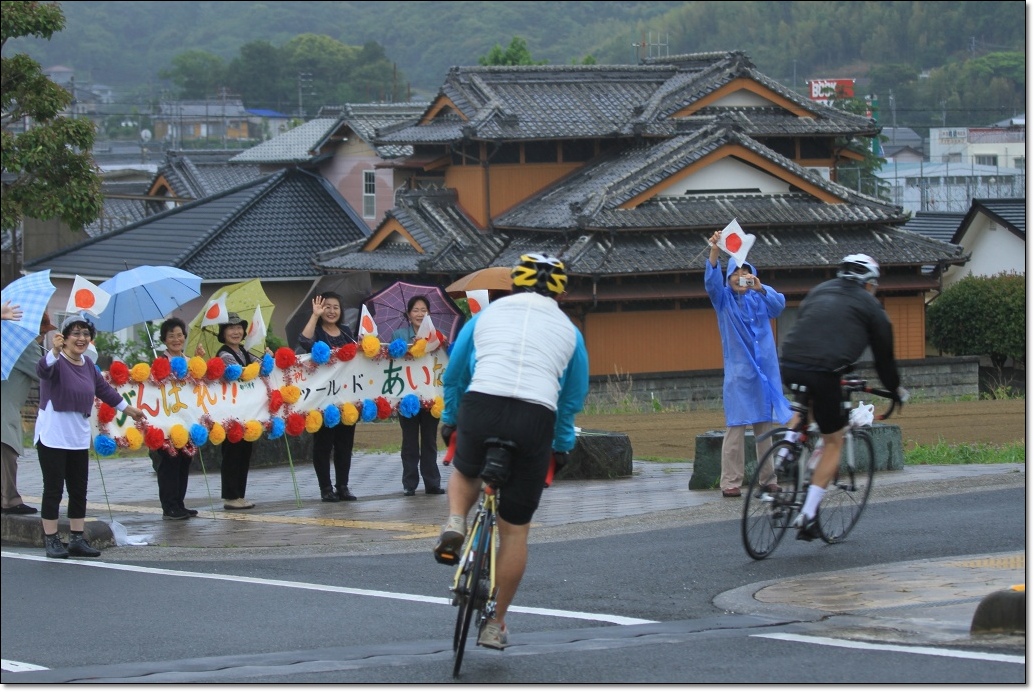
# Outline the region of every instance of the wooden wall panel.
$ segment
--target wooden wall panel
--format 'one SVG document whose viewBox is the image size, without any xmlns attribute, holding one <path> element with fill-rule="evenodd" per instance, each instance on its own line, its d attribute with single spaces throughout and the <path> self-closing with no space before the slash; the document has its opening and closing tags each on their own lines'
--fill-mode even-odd
<svg viewBox="0 0 1034 692">
<path fill-rule="evenodd" d="M 895 359 L 916 359 L 925 357 L 926 353 L 925 320 L 925 306 L 922 296 L 907 296 L 903 297 L 888 297 L 882 301 L 893 326 L 895 355 Z"/>
<path fill-rule="evenodd" d="M 519 164 L 490 166 L 489 172 L 491 188 L 491 213 L 493 217 L 505 211 L 556 181 L 570 172 L 584 166 L 582 163 L 545 163 L 541 164 Z"/>
<path fill-rule="evenodd" d="M 485 211 L 485 190 L 481 168 L 477 166 L 450 166 L 445 173 L 445 186 L 456 190 L 459 203 L 462 208 L 474 221 L 478 226 L 484 228 L 487 224 L 487 217 Z"/>
<path fill-rule="evenodd" d="M 628 373 L 663 372 L 723 368 L 720 337 L 714 310 L 709 309 L 610 313 L 591 313 L 586 316 L 584 334 L 592 375 L 610 375 Z"/>
</svg>

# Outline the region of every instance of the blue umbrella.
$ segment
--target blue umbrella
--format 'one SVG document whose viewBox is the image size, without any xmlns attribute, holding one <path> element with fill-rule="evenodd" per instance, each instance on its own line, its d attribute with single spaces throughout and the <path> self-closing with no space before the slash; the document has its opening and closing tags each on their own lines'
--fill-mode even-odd
<svg viewBox="0 0 1034 692">
<path fill-rule="evenodd" d="M 1 291 L 0 302 L 10 301 L 11 305 L 18 305 L 23 312 L 20 320 L 3 320 L 2 325 L 2 336 L 0 336 L 0 379 L 6 380 L 18 359 L 30 344 L 39 336 L 42 319 L 48 303 L 55 290 L 50 280 L 50 269 L 30 274 L 11 283 Z"/>
<path fill-rule="evenodd" d="M 201 277 L 175 267 L 142 265 L 119 273 L 98 286 L 111 295 L 108 305 L 94 322 L 98 331 L 112 332 L 145 322 L 162 319 L 171 312 L 186 303 L 200 296 Z"/>
</svg>

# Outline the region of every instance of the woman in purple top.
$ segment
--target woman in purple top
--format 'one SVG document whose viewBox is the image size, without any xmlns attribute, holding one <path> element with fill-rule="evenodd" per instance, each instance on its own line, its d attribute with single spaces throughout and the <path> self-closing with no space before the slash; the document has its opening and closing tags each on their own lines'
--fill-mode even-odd
<svg viewBox="0 0 1034 692">
<path fill-rule="evenodd" d="M 84 312 L 69 316 L 62 324 L 60 332 L 53 337 L 53 346 L 36 365 L 40 380 L 40 397 L 34 437 L 43 479 L 43 491 L 41 515 L 45 538 L 46 556 L 52 558 L 66 558 L 70 555 L 90 557 L 100 556 L 100 551 L 90 546 L 83 535 L 88 483 L 88 454 L 91 441 L 90 417 L 95 397 L 138 421 L 144 420 L 145 414 L 139 408 L 129 405 L 103 377 L 90 358 L 85 355 L 96 333 L 93 323 Z M 68 548 L 63 545 L 58 534 L 59 505 L 66 486 L 69 496 L 67 512 L 70 529 Z"/>
</svg>

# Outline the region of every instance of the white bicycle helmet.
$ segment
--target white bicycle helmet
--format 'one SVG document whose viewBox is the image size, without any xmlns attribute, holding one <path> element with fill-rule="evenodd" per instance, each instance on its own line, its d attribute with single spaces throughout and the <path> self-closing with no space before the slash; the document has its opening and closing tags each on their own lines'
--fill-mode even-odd
<svg viewBox="0 0 1034 692">
<path fill-rule="evenodd" d="M 863 254 L 852 254 L 843 258 L 837 276 L 841 278 L 845 278 L 857 281 L 863 284 L 876 281 L 880 276 L 880 269 L 878 264 L 874 259 L 867 255 Z"/>
</svg>

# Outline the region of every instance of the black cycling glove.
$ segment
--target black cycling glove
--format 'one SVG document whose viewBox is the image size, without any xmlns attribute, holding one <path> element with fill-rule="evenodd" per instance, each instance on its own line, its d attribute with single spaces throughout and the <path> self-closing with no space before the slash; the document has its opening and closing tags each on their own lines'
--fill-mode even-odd
<svg viewBox="0 0 1034 692">
<path fill-rule="evenodd" d="M 446 424 L 441 426 L 441 435 L 444 442 L 447 447 L 450 444 L 452 435 L 457 431 L 455 426 Z"/>
</svg>

